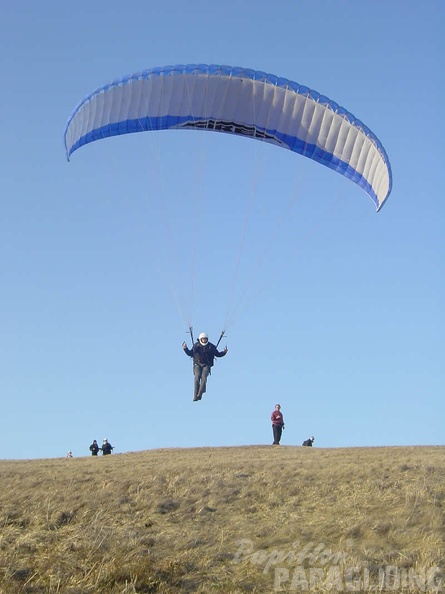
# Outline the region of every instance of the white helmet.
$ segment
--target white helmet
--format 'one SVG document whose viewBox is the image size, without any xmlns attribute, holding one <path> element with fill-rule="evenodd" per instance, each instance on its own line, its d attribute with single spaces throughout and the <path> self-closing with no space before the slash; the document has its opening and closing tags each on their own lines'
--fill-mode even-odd
<svg viewBox="0 0 445 594">
<path fill-rule="evenodd" d="M 201 333 L 198 337 L 199 342 L 203 345 L 207 344 L 208 342 L 208 335 L 205 333 Z"/>
</svg>

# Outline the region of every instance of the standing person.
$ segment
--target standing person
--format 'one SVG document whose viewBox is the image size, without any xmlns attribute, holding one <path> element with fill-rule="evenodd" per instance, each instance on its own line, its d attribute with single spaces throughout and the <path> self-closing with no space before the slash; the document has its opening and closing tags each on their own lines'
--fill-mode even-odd
<svg viewBox="0 0 445 594">
<path fill-rule="evenodd" d="M 211 371 L 211 368 L 214 364 L 214 357 L 224 357 L 228 351 L 227 345 L 222 351 L 218 351 L 215 345 L 209 342 L 208 337 L 206 333 L 200 333 L 198 340 L 192 347 L 192 349 L 188 349 L 186 342 L 183 342 L 182 347 L 185 353 L 189 356 L 193 358 L 194 386 L 194 394 L 193 401 L 197 401 L 202 399 L 202 395 L 206 392 L 206 387 L 207 379 Z"/>
<path fill-rule="evenodd" d="M 93 440 L 93 442 L 89 447 L 90 452 L 91 450 L 91 455 L 93 456 L 97 456 L 100 448 L 99 447 L 97 441 L 98 440 Z"/>
<path fill-rule="evenodd" d="M 68 458 L 72 458 L 73 456 L 71 451 L 68 451 L 66 457 Z"/>
<path fill-rule="evenodd" d="M 102 447 L 100 448 L 102 451 L 102 455 L 109 455 L 111 454 L 114 447 L 108 442 L 107 438 L 104 438 Z"/>
<path fill-rule="evenodd" d="M 273 434 L 274 440 L 273 445 L 279 445 L 284 427 L 284 420 L 283 415 L 281 412 L 281 404 L 276 404 L 274 410 L 271 415 Z"/>
</svg>

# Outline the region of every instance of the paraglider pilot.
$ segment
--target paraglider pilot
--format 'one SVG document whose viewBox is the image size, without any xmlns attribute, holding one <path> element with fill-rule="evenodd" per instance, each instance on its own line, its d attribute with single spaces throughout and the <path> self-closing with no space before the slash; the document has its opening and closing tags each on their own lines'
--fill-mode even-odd
<svg viewBox="0 0 445 594">
<path fill-rule="evenodd" d="M 202 399 L 202 395 L 206 392 L 207 379 L 214 364 L 214 357 L 224 357 L 228 351 L 227 346 L 221 351 L 218 351 L 217 347 L 209 341 L 206 333 L 201 333 L 198 338 L 198 341 L 193 344 L 192 349 L 188 349 L 186 342 L 183 342 L 182 347 L 185 353 L 189 356 L 193 358 L 194 386 L 194 394 L 193 401 L 197 401 Z"/>
</svg>

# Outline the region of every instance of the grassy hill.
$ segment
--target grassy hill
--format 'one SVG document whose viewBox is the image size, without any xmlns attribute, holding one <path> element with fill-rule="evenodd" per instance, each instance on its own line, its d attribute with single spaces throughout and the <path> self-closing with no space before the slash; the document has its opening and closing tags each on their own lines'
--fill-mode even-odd
<svg viewBox="0 0 445 594">
<path fill-rule="evenodd" d="M 332 592 L 437 592 L 445 590 L 445 447 L 409 447 L 326 449 L 278 446 L 252 446 L 224 448 L 171 449 L 112 455 L 107 457 L 16 461 L 0 461 L 0 593 L 53 593 L 74 594 L 157 593 Z"/>
</svg>

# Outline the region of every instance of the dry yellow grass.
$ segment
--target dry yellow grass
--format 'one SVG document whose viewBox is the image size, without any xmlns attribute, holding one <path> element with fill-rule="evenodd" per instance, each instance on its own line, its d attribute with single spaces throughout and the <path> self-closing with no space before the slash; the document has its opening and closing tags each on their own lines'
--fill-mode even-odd
<svg viewBox="0 0 445 594">
<path fill-rule="evenodd" d="M 360 448 L 323 450 L 318 448 L 254 446 L 233 448 L 172 449 L 114 455 L 106 457 L 20 461 L 0 461 L 0 593 L 114 594 L 119 593 L 236 593 L 369 591 L 440 592 L 445 581 L 444 547 L 445 535 L 445 447 Z"/>
</svg>

